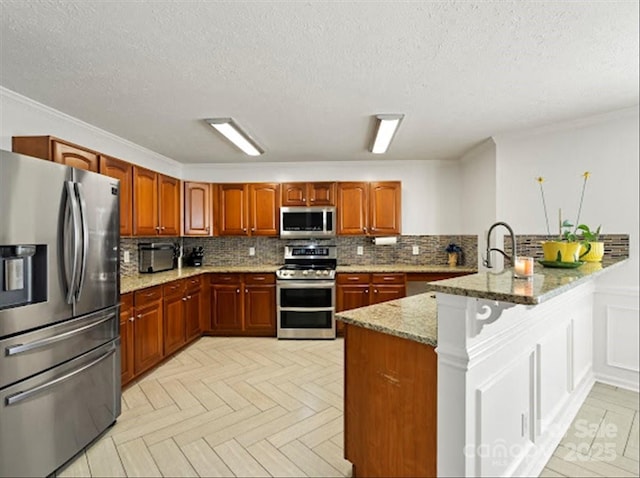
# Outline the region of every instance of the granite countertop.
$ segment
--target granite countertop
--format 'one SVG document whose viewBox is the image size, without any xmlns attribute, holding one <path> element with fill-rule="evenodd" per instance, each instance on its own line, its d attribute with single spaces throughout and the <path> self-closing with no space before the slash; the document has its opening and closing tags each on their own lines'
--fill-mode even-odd
<svg viewBox="0 0 640 478">
<path fill-rule="evenodd" d="M 447 265 L 421 265 L 399 264 L 382 264 L 368 265 L 338 265 L 337 270 L 338 273 L 422 273 L 441 273 L 445 272 L 464 273 L 472 273 L 477 272 L 477 268 L 473 267 L 461 266 L 451 267 Z"/>
<path fill-rule="evenodd" d="M 281 266 L 277 265 L 257 265 L 235 266 L 213 266 L 191 267 L 185 267 L 168 271 L 146 274 L 140 274 L 122 277 L 120 283 L 120 293 L 122 294 L 145 288 L 163 284 L 173 281 L 206 273 L 273 273 Z"/>
<path fill-rule="evenodd" d="M 426 293 L 338 313 L 336 313 L 336 318 L 344 323 L 358 326 L 433 346 L 437 346 L 437 305 L 434 293 Z"/>
<path fill-rule="evenodd" d="M 122 294 L 205 273 L 274 273 L 282 265 L 253 265 L 235 266 L 230 265 L 226 266 L 185 267 L 163 272 L 148 274 L 139 274 L 121 277 L 120 292 Z M 443 266 L 391 264 L 389 265 L 359 265 L 337 266 L 337 273 L 392 273 L 418 273 L 441 272 L 475 272 L 476 269 L 468 267 L 453 267 Z"/>
<path fill-rule="evenodd" d="M 624 263 L 626 258 L 604 260 L 602 263 L 587 263 L 576 269 L 562 269 L 546 268 L 536 265 L 533 280 L 513 279 L 513 270 L 507 269 L 499 273 L 484 272 L 428 283 L 430 292 L 392 301 L 337 313 L 336 318 L 345 323 L 355 325 L 430 345 L 437 346 L 437 305 L 434 292 L 440 292 L 455 295 L 502 301 L 526 305 L 535 305 L 548 300 L 596 277 L 605 271 Z"/>
<path fill-rule="evenodd" d="M 594 278 L 603 272 L 626 262 L 627 258 L 605 259 L 601 262 L 586 263 L 575 269 L 564 269 L 548 268 L 535 264 L 533 280 L 514 279 L 512 269 L 506 269 L 499 273 L 485 272 L 429 283 L 429 290 L 448 294 L 494 300 L 526 305 L 534 305 L 542 303 Z"/>
</svg>

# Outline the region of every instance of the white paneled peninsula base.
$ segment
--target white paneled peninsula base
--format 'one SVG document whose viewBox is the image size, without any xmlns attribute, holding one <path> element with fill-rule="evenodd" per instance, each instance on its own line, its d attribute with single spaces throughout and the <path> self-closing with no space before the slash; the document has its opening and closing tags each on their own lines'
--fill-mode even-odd
<svg viewBox="0 0 640 478">
<path fill-rule="evenodd" d="M 353 332 L 363 328 L 382 335 L 392 336 L 396 348 L 398 338 L 435 348 L 437 359 L 437 405 L 437 451 L 425 450 L 423 457 L 437 457 L 437 476 L 537 476 L 550 457 L 593 384 L 593 311 L 594 278 L 625 260 L 586 264 L 576 270 L 536 268 L 533 280 L 514 279 L 511 269 L 500 273 L 482 273 L 431 283 L 430 287 L 436 294 L 430 293 L 341 313 L 337 315 Z M 398 390 L 409 389 L 413 379 L 403 374 L 394 374 L 393 365 L 383 363 L 366 378 L 359 373 L 358 384 L 368 384 L 365 391 L 350 386 L 349 367 L 355 367 L 353 347 L 347 333 L 345 339 L 345 395 L 353 403 L 361 396 L 363 407 L 379 387 L 376 382 L 396 376 Z M 350 435 L 371 436 L 371 443 L 376 442 L 376 429 L 359 420 L 349 420 L 352 409 L 345 402 L 345 424 L 362 424 L 363 430 L 345 429 L 345 445 L 350 443 Z M 395 424 L 390 430 L 415 426 L 415 419 L 387 410 Z M 360 340 L 357 345 L 359 355 L 379 354 L 379 350 L 362 350 L 367 345 Z M 400 448 L 391 451 L 401 463 L 403 454 L 412 452 L 409 443 L 406 451 Z M 399 469 L 392 464 L 388 470 L 376 469 L 392 476 Z M 406 402 L 422 400 L 420 396 L 406 396 Z M 359 464 L 355 462 L 355 472 L 359 477 Z M 415 376 L 413 382 L 424 378 Z"/>
</svg>

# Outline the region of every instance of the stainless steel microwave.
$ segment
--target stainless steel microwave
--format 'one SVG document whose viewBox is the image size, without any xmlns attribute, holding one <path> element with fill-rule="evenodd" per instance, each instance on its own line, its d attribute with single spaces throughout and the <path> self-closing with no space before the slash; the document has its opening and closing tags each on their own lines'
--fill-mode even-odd
<svg viewBox="0 0 640 478">
<path fill-rule="evenodd" d="M 284 238 L 316 238 L 331 237 L 335 236 L 336 212 L 335 207 L 280 207 L 280 236 Z"/>
</svg>

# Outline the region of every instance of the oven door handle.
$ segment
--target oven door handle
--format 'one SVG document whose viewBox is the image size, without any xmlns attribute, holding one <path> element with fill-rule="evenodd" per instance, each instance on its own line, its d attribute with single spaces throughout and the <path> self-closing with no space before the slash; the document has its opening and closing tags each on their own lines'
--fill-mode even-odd
<svg viewBox="0 0 640 478">
<path fill-rule="evenodd" d="M 310 280 L 308 281 L 278 281 L 277 286 L 282 289 L 316 289 L 323 288 L 327 289 L 335 287 L 335 282 L 318 281 Z"/>
<path fill-rule="evenodd" d="M 335 310 L 335 307 L 279 307 L 279 311 L 292 312 L 331 312 Z"/>
</svg>

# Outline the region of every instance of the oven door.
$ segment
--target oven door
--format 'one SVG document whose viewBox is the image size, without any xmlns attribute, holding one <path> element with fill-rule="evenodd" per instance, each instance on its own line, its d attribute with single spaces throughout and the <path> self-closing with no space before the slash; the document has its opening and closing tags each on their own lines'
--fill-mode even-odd
<svg viewBox="0 0 640 478">
<path fill-rule="evenodd" d="M 279 338 L 335 339 L 335 281 L 317 281 L 313 280 L 299 281 L 285 281 L 277 282 L 277 334 Z"/>
</svg>

